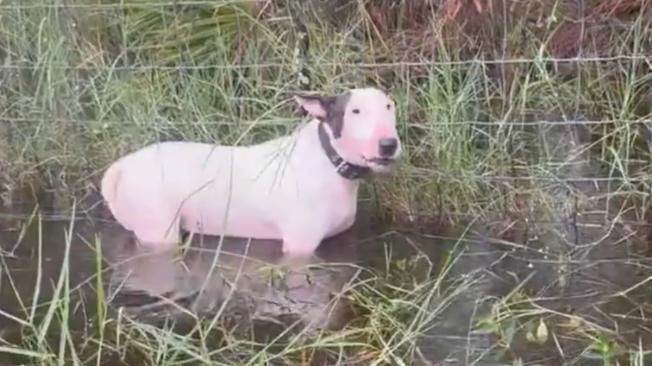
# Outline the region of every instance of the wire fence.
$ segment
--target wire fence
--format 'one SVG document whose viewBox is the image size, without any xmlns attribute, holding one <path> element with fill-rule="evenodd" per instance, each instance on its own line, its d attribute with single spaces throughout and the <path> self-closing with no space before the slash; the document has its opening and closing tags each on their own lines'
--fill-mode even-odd
<svg viewBox="0 0 652 366">
<path fill-rule="evenodd" d="M 368 63 L 362 62 L 320 62 L 318 67 L 336 67 L 347 68 L 351 67 L 371 69 L 398 68 L 452 66 L 495 65 L 522 64 L 565 63 L 579 64 L 584 63 L 603 63 L 623 61 L 645 61 L 652 72 L 652 55 L 639 54 L 641 55 L 620 55 L 597 57 L 584 57 L 562 58 L 547 57 L 503 59 L 480 59 L 445 61 L 415 61 L 381 62 Z M 279 68 L 287 68 L 293 66 L 286 62 L 262 62 L 264 63 L 228 65 L 132 65 L 125 66 L 117 65 L 108 66 L 106 65 L 98 66 L 75 65 L 48 63 L 48 68 L 55 70 L 84 70 L 137 71 L 150 71 L 154 70 L 169 71 L 216 70 L 233 70 Z M 0 65 L 0 70 L 32 70 L 40 65 L 35 63 L 25 64 L 9 64 Z"/>
<path fill-rule="evenodd" d="M 546 310 L 559 287 L 559 303 L 573 301 L 572 313 L 585 305 L 574 300 L 583 299 L 612 326 L 612 317 L 637 313 L 619 308 L 601 310 L 602 294 L 642 307 L 638 298 L 627 294 L 638 287 L 647 286 L 652 263 L 634 253 L 649 244 L 652 251 L 652 53 L 644 47 L 622 47 L 617 55 L 579 51 L 577 57 L 552 57 L 543 46 L 528 57 L 427 58 L 420 54 L 391 57 L 360 55 L 373 47 L 354 48 L 341 58 L 329 49 L 347 46 L 325 44 L 319 55 L 301 49 L 302 61 L 293 61 L 297 45 L 292 40 L 266 57 L 240 57 L 247 53 L 247 41 L 235 45 L 241 51 L 231 64 L 228 57 L 207 57 L 207 64 L 179 57 L 172 62 L 140 56 L 148 48 L 128 43 L 126 26 L 119 26 L 117 40 L 88 39 L 77 25 L 84 12 L 118 12 L 154 8 L 155 16 L 174 15 L 183 7 L 215 7 L 223 3 L 263 6 L 272 0 L 0 0 L 0 261 L 19 299 L 18 288 L 36 289 L 33 305 L 39 300 L 38 286 L 14 284 L 11 276 L 37 272 L 37 285 L 57 268 L 57 243 L 62 237 L 71 252 L 71 272 L 67 255 L 57 283 L 68 294 L 68 273 L 81 280 L 87 267 L 101 271 L 118 250 L 120 261 L 142 253 L 112 230 L 102 234 L 103 224 L 117 224 L 100 192 L 102 174 L 119 157 L 152 142 L 175 139 L 216 143 L 246 134 L 259 140 L 306 121 L 284 108 L 295 90 L 341 89 L 342 84 L 355 84 L 363 80 L 395 81 L 397 120 L 403 152 L 396 171 L 386 179 L 370 180 L 355 201 L 360 203 L 354 229 L 356 245 L 373 244 L 355 255 L 370 272 L 391 275 L 396 266 L 400 273 L 386 281 L 363 281 L 363 284 L 386 299 L 398 292 L 411 293 L 423 309 L 429 302 L 437 306 L 457 299 L 443 296 L 413 281 L 405 292 L 393 282 L 403 281 L 403 272 L 414 272 L 427 280 L 426 285 L 446 278 L 430 278 L 440 272 L 461 275 L 480 284 L 462 283 L 463 291 L 477 292 L 483 305 L 491 298 L 509 306 L 513 293 Z M 207 252 L 214 248 L 202 244 L 200 249 L 184 240 L 184 252 L 175 257 L 174 267 L 165 262 L 142 262 L 145 282 L 155 266 L 171 273 L 173 282 L 188 285 L 178 276 L 176 264 L 182 264 L 183 273 L 199 262 L 190 256 L 191 261 L 179 262 L 195 249 Z M 595 349 L 594 329 L 603 328 L 609 342 L 612 334 L 621 348 L 620 335 L 586 316 L 590 342 L 574 348 Z M 610 69 L 598 82 L 587 73 L 556 75 L 550 66 L 571 65 L 580 70 Z M 317 187 L 320 198 L 311 203 L 340 210 L 342 202 L 322 202 L 330 197 L 322 192 L 338 181 L 306 182 Z M 413 260 L 386 233 L 415 233 L 430 238 L 422 243 L 408 236 L 397 242 L 410 252 L 427 249 Z M 544 317 L 546 312 L 538 311 L 535 339 L 542 329 L 553 329 L 555 317 Z M 186 314 L 201 311 L 201 300 L 186 306 L 185 294 L 173 304 Z M 19 16 L 3 25 L 12 14 L 34 12 L 33 27 L 26 33 Z M 137 186 L 135 195 L 118 188 L 114 193 L 126 197 L 161 193 Z M 439 263 L 465 261 L 464 268 L 439 271 Z M 281 32 L 294 32 L 298 27 L 293 13 L 281 22 L 288 25 Z M 222 203 L 205 196 L 195 203 L 218 210 Z M 239 210 L 237 196 L 229 194 L 226 214 Z M 318 75 L 303 88 L 299 68 Z M 187 187 L 187 177 L 166 168 L 160 179 L 181 177 Z M 152 299 L 137 277 L 131 289 Z M 156 227 L 156 212 L 149 218 L 132 213 L 131 216 Z M 101 290 L 102 279 L 115 280 L 113 270 L 92 283 Z M 89 298 L 102 300 L 107 292 L 107 304 L 113 304 L 110 289 Z M 376 215 L 396 219 L 392 224 L 366 219 Z M 475 228 L 494 241 L 475 240 Z M 386 296 L 373 286 L 387 285 L 393 292 Z M 560 360 L 574 358 L 559 344 Z M 162 22 L 174 37 L 178 24 Z M 7 194 L 16 185 L 27 182 L 14 197 Z M 184 42 L 178 42 L 177 54 L 188 53 Z M 458 257 L 457 250 L 468 243 L 469 251 Z M 444 226 L 465 228 L 459 235 Z M 99 250 L 88 257 L 83 246 Z M 390 359 L 407 352 L 390 350 Z M 496 279 L 496 286 L 475 274 Z M 347 245 L 343 253 L 345 257 L 354 246 Z M 153 208 L 165 211 L 166 202 Z M 506 293 L 500 296 L 488 293 L 495 290 Z M 241 361 L 247 352 L 235 352 Z M 199 71 L 191 78 L 184 71 Z M 230 187 L 238 187 L 239 181 L 228 182 Z M 327 85 L 314 85 L 320 77 Z M 49 32 L 49 26 L 65 32 Z M 376 3 L 407 3 L 415 0 Z M 241 160 L 234 169 L 244 169 Z M 352 354 L 367 356 L 352 348 Z"/>
<path fill-rule="evenodd" d="M 40 50 L 27 57 L 0 41 L 0 88 L 20 89 L 10 84 L 9 75 L 23 73 L 38 81 L 38 92 L 58 81 L 49 80 L 51 71 L 83 71 L 89 75 L 70 75 L 65 77 L 77 78 L 83 82 L 93 79 L 93 83 L 101 83 L 94 79 L 97 75 L 107 76 L 119 71 L 132 72 L 165 71 L 252 71 L 276 69 L 282 74 L 296 66 L 291 62 L 281 61 L 295 51 L 294 45 L 288 44 L 285 54 L 251 62 L 194 64 L 180 60 L 175 64 L 150 62 L 139 59 L 128 61 L 127 54 L 143 50 L 137 46 L 118 42 L 118 53 L 110 56 L 90 46 L 88 54 L 63 61 L 55 58 L 50 60 L 47 45 L 33 45 Z M 630 109 L 634 92 L 644 94 L 645 88 L 651 81 L 644 73 L 652 74 L 652 53 L 644 47 L 635 47 L 617 54 L 603 55 L 586 52 L 576 57 L 550 57 L 543 47 L 531 57 L 510 57 L 498 58 L 480 57 L 461 59 L 427 59 L 405 56 L 398 61 L 353 62 L 349 59 L 315 57 L 303 61 L 304 68 L 338 69 L 353 73 L 362 70 L 381 71 L 385 69 L 407 70 L 423 68 L 474 67 L 486 68 L 492 66 L 568 64 L 578 66 L 615 64 L 624 69 L 645 69 L 637 80 L 628 80 L 634 87 L 623 92 L 625 96 L 608 96 L 604 98 L 621 98 L 622 109 Z M 424 164 L 414 164 L 406 175 L 429 177 L 446 182 L 500 183 L 513 184 L 520 182 L 575 184 L 584 183 L 630 185 L 638 185 L 644 187 L 630 190 L 637 195 L 652 183 L 652 170 L 645 167 L 648 154 L 634 155 L 628 149 L 634 150 L 633 143 L 618 144 L 627 151 L 619 157 L 618 152 L 610 151 L 616 157 L 606 165 L 626 164 L 599 176 L 560 176 L 555 173 L 555 168 L 542 169 L 543 165 L 557 162 L 568 163 L 577 157 L 571 155 L 529 164 L 525 161 L 484 174 L 478 174 L 473 169 L 448 171 L 437 168 L 429 168 Z M 113 115 L 103 110 L 96 118 L 89 118 L 83 113 L 63 117 L 52 112 L 50 107 L 39 109 L 33 106 L 42 102 L 29 103 L 22 101 L 7 102 L 8 107 L 0 110 L 0 126 L 12 125 L 14 129 L 39 125 L 112 127 L 160 125 L 181 127 L 197 125 L 205 127 L 236 126 L 248 128 L 254 126 L 285 127 L 296 121 L 296 117 L 280 118 L 275 115 L 264 115 L 259 118 L 215 118 L 213 113 L 208 117 L 179 117 L 171 119 L 142 120 L 143 116 Z M 442 130 L 452 127 L 467 127 L 478 130 L 485 128 L 532 128 L 585 126 L 597 128 L 626 130 L 627 138 L 633 141 L 642 137 L 643 145 L 652 146 L 652 113 L 644 113 L 638 117 L 626 112 L 608 114 L 603 118 L 589 113 L 590 118 L 565 117 L 559 111 L 551 118 L 541 118 L 542 111 L 536 111 L 539 116 L 530 118 L 518 117 L 519 113 L 507 113 L 502 117 L 414 120 L 398 121 L 412 130 Z M 105 11 L 150 9 L 175 8 L 202 6 L 213 7 L 230 4 L 242 4 L 265 6 L 265 1 L 253 0 L 231 1 L 120 1 L 112 3 L 85 3 L 56 1 L 25 1 L 0 4 L 0 12 L 51 10 L 55 12 L 70 10 L 81 10 L 74 15 L 78 18 L 82 11 Z M 603 145 L 606 139 L 620 139 L 611 131 L 599 137 L 595 145 Z M 547 80 L 550 99 L 564 103 L 555 93 L 553 82 Z M 233 103 L 245 103 L 247 98 L 233 95 L 224 97 Z M 491 141 L 503 137 L 481 130 L 482 135 Z M 291 13 L 284 21 L 290 28 L 297 26 Z M 507 158 L 510 153 L 497 148 L 493 152 Z M 286 90 L 288 85 L 277 85 L 269 89 Z M 461 98 L 465 95 L 451 91 L 451 97 Z M 416 103 L 408 98 L 404 102 L 407 107 Z M 511 170 L 521 171 L 512 175 L 503 173 Z M 0 37 L 11 37 L 7 29 Z M 40 28 L 38 36 L 47 39 Z M 60 154 L 67 156 L 74 154 L 66 151 Z M 54 135 L 47 138 L 57 139 L 61 136 Z M 608 99 L 606 103 L 619 103 Z M 75 138 L 64 134 L 62 138 Z M 76 17 L 71 17 L 70 21 L 76 22 Z"/>
<path fill-rule="evenodd" d="M 0 5 L 0 9 L 9 10 L 58 9 L 90 9 L 94 10 L 105 9 L 121 9 L 150 7 L 171 7 L 194 6 L 204 5 L 207 6 L 221 6 L 233 4 L 260 4 L 262 0 L 219 0 L 215 1 L 207 0 L 149 1 L 132 2 L 126 1 L 117 1 L 114 3 L 94 3 L 90 4 L 70 3 L 63 1 L 56 3 L 39 2 L 42 0 L 32 0 L 34 3 L 28 3 L 31 1 L 22 1 L 11 4 L 4 4 Z"/>
<path fill-rule="evenodd" d="M 430 121 L 426 123 L 416 122 L 412 124 L 406 122 L 412 128 L 428 130 L 453 126 L 473 126 L 496 127 L 507 125 L 514 127 L 570 126 L 584 125 L 589 126 L 630 125 L 646 125 L 652 123 L 652 117 L 642 117 L 638 119 L 616 119 L 594 120 L 541 120 L 529 121 L 512 119 L 491 121 L 474 120 L 454 121 Z M 51 117 L 52 116 L 17 117 L 3 116 L 0 112 L 0 121 L 18 123 L 40 123 L 44 121 L 51 123 L 90 125 L 133 125 L 135 120 L 93 119 L 75 119 Z M 277 126 L 288 126 L 290 122 L 295 122 L 297 118 L 262 118 L 257 120 L 219 120 L 201 119 L 186 121 L 164 121 L 166 125 L 178 126 L 191 125 L 196 123 L 209 126 L 230 125 L 236 124 L 244 126 L 256 125 Z"/>
</svg>

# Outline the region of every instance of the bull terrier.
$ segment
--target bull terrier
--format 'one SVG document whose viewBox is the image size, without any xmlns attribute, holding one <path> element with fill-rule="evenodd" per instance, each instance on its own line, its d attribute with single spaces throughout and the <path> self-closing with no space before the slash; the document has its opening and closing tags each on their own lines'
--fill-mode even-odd
<svg viewBox="0 0 652 366">
<path fill-rule="evenodd" d="M 387 94 L 377 88 L 355 88 L 337 95 L 296 95 L 295 100 L 312 118 L 289 135 L 249 146 L 228 146 L 194 142 L 169 141 L 152 144 L 122 157 L 109 166 L 101 181 L 101 193 L 114 219 L 126 229 L 132 231 L 142 246 L 167 248 L 179 242 L 182 231 L 208 235 L 281 240 L 283 254 L 290 257 L 311 255 L 325 238 L 341 233 L 353 225 L 357 209 L 357 196 L 361 181 L 371 173 L 389 171 L 401 155 L 401 144 L 396 127 L 395 103 Z"/>
</svg>

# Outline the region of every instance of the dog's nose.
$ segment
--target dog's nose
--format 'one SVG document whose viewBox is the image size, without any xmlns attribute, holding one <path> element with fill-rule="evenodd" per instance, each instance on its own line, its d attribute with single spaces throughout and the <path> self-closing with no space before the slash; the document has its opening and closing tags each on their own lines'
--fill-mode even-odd
<svg viewBox="0 0 652 366">
<path fill-rule="evenodd" d="M 398 145 L 398 140 L 395 138 L 383 138 L 379 140 L 379 152 L 382 157 L 387 157 L 391 156 L 396 152 Z"/>
</svg>

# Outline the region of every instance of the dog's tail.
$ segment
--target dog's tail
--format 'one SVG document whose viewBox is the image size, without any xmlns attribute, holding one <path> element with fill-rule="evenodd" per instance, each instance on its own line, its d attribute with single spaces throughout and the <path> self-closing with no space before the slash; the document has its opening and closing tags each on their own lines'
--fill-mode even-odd
<svg viewBox="0 0 652 366">
<path fill-rule="evenodd" d="M 115 217 L 115 212 L 114 210 L 116 206 L 115 204 L 117 199 L 118 193 L 118 189 L 122 173 L 120 163 L 116 162 L 109 167 L 106 171 L 102 179 L 101 184 L 101 193 L 109 209 Z"/>
</svg>

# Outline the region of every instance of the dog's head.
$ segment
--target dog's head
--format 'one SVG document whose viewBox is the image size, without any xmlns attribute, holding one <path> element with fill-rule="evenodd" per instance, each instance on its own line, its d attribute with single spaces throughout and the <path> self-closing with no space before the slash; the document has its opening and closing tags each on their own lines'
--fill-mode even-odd
<svg viewBox="0 0 652 366">
<path fill-rule="evenodd" d="M 299 96 L 295 97 L 300 106 L 309 114 L 326 123 L 332 145 L 339 155 L 349 163 L 368 167 L 374 171 L 386 171 L 395 163 L 401 153 L 401 143 L 396 128 L 396 120 L 395 103 L 390 97 L 379 89 L 371 88 L 362 88 L 350 90 L 336 96 Z"/>
</svg>

